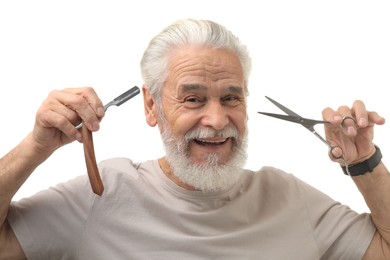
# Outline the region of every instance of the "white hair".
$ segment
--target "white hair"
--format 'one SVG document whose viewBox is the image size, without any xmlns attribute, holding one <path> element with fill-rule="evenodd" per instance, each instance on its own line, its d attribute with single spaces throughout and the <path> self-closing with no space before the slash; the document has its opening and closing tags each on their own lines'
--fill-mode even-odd
<svg viewBox="0 0 390 260">
<path fill-rule="evenodd" d="M 212 21 L 205 20 L 186 19 L 175 22 L 166 28 L 153 38 L 146 49 L 141 60 L 141 71 L 144 83 L 149 88 L 149 92 L 159 104 L 161 87 L 167 76 L 167 68 L 169 61 L 169 55 L 172 50 L 178 47 L 187 46 L 201 46 L 219 49 L 225 49 L 231 51 L 236 54 L 242 66 L 246 93 L 248 94 L 247 88 L 249 75 L 251 70 L 251 59 L 247 50 L 246 46 L 242 44 L 238 38 L 223 26 Z"/>
</svg>

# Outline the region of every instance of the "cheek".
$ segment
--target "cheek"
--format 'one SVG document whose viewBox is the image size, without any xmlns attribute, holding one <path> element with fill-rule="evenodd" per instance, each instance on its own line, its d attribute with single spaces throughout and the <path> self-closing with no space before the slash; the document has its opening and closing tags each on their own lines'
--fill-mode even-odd
<svg viewBox="0 0 390 260">
<path fill-rule="evenodd" d="M 241 135 L 242 136 L 247 130 L 247 125 L 248 117 L 245 109 L 244 111 L 237 111 L 231 114 L 231 115 L 230 119 L 232 124 L 237 127 Z"/>
<path fill-rule="evenodd" d="M 167 121 L 172 133 L 176 136 L 182 136 L 182 137 L 189 131 L 194 128 L 197 124 L 198 120 L 195 114 L 188 112 L 186 113 L 185 113 L 167 118 Z"/>
</svg>

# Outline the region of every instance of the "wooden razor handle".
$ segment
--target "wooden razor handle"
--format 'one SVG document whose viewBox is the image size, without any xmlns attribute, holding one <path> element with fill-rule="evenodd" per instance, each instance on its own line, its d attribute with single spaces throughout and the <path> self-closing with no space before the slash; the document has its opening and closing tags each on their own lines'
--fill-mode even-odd
<svg viewBox="0 0 390 260">
<path fill-rule="evenodd" d="M 85 160 L 89 179 L 93 192 L 98 195 L 101 196 L 104 190 L 104 188 L 98 169 L 96 161 L 93 142 L 92 133 L 83 123 L 82 128 L 83 143 Z"/>
</svg>

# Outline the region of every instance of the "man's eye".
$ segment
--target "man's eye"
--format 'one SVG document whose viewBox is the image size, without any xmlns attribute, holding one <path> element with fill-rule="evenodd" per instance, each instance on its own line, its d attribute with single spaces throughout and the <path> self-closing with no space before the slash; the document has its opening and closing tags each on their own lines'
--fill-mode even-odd
<svg viewBox="0 0 390 260">
<path fill-rule="evenodd" d="M 185 99 L 185 103 L 187 107 L 192 108 L 197 108 L 203 106 L 205 102 L 205 99 L 204 99 L 197 97 L 189 97 Z"/>
<path fill-rule="evenodd" d="M 222 100 L 223 103 L 229 105 L 233 105 L 239 103 L 241 99 L 239 97 L 235 96 L 226 96 L 228 97 L 224 97 Z"/>
<path fill-rule="evenodd" d="M 190 97 L 192 98 L 188 98 L 187 97 L 186 102 L 195 103 L 201 102 L 201 100 L 200 99 L 195 97 Z"/>
</svg>

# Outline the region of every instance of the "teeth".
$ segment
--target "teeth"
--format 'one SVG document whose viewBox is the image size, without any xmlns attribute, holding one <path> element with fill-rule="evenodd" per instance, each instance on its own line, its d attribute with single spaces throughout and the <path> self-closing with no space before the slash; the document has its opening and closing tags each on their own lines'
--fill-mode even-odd
<svg viewBox="0 0 390 260">
<path fill-rule="evenodd" d="M 225 139 L 221 141 L 220 140 L 218 141 L 209 140 L 195 139 L 196 141 L 201 143 L 208 144 L 222 144 L 228 139 Z"/>
</svg>

